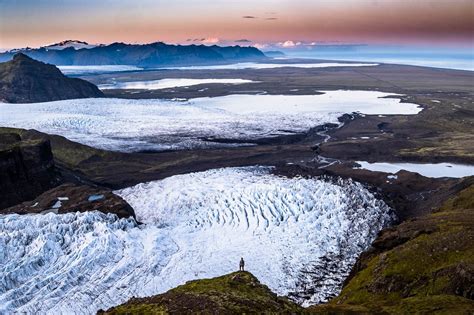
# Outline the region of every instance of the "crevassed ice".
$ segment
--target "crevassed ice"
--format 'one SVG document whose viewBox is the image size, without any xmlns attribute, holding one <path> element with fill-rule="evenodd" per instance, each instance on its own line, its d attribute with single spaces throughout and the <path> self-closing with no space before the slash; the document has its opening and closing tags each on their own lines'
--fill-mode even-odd
<svg viewBox="0 0 474 315">
<path fill-rule="evenodd" d="M 170 79 L 165 79 L 145 81 L 118 82 L 99 85 L 99 88 L 103 90 L 106 89 L 139 89 L 154 90 L 171 88 L 178 87 L 190 86 L 204 84 L 236 84 L 253 83 L 258 81 L 247 80 L 245 79 L 199 79 L 177 78 L 168 78 Z"/>
<path fill-rule="evenodd" d="M 370 245 L 377 233 L 392 220 L 389 207 L 358 183 L 346 180 L 331 182 L 318 179 L 288 178 L 272 175 L 269 167 L 249 167 L 245 168 L 227 168 L 170 177 L 166 179 L 137 185 L 115 192 L 131 204 L 143 225 L 137 226 L 133 221 L 95 212 L 59 215 L 0 215 L 0 312 L 33 312 L 38 313 L 81 312 L 92 313 L 124 302 L 134 296 L 147 296 L 164 292 L 191 279 L 219 276 L 237 270 L 240 257 L 244 257 L 247 268 L 279 295 L 287 295 L 303 305 L 324 301 L 330 296 L 338 293 L 344 278 L 360 253 Z M 338 268 L 326 269 L 325 265 L 328 260 Z"/>
<path fill-rule="evenodd" d="M 394 94 L 372 91 L 353 91 L 338 90 L 326 91 L 321 95 L 231 95 L 219 97 L 191 99 L 187 101 L 107 99 L 84 99 L 28 104 L 12 104 L 0 103 L 0 125 L 38 130 L 49 133 L 62 135 L 74 141 L 104 149 L 128 151 L 180 149 L 227 145 L 208 141 L 213 138 L 224 138 L 245 141 L 265 137 L 272 137 L 293 132 L 304 132 L 312 127 L 326 123 L 339 123 L 337 118 L 345 113 L 359 112 L 365 114 L 417 114 L 421 109 L 417 104 L 400 102 L 397 97 L 386 98 Z"/>
</svg>

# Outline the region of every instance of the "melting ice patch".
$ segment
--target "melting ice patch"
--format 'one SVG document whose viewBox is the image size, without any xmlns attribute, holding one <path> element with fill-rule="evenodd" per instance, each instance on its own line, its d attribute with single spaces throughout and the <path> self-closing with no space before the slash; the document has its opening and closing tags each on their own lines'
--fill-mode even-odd
<svg viewBox="0 0 474 315">
<path fill-rule="evenodd" d="M 241 79 L 196 79 L 176 78 L 171 79 L 165 79 L 146 81 L 119 82 L 107 84 L 100 85 L 99 88 L 103 90 L 106 89 L 139 89 L 154 90 L 171 88 L 178 87 L 190 86 L 204 84 L 237 84 L 252 83 L 257 81 Z"/>
<path fill-rule="evenodd" d="M 256 138 L 271 137 L 294 132 L 304 132 L 313 127 L 326 123 L 339 123 L 337 118 L 345 113 L 358 112 L 365 114 L 417 114 L 421 109 L 418 105 L 411 103 L 403 103 L 393 94 L 374 91 L 353 91 L 337 90 L 327 91 L 320 95 L 232 95 L 209 98 L 197 98 L 187 101 L 110 99 L 106 98 L 69 100 L 43 103 L 23 104 L 12 104 L 0 103 L 0 125 L 39 130 L 47 133 L 58 134 L 80 143 L 110 150 L 129 151 L 179 149 L 226 145 L 208 141 L 213 138 L 224 138 L 250 142 Z"/>
<path fill-rule="evenodd" d="M 168 67 L 164 69 L 194 70 L 218 70 L 237 69 L 235 70 L 244 69 L 268 69 L 288 67 L 305 68 L 317 68 L 340 67 L 354 67 L 375 66 L 379 65 L 375 63 L 341 63 L 337 62 L 327 63 L 266 63 L 246 62 L 244 63 L 240 63 L 220 65 L 193 66 L 175 67 Z"/>
<path fill-rule="evenodd" d="M 164 292 L 191 279 L 219 276 L 237 270 L 240 257 L 244 257 L 247 268 L 279 295 L 287 295 L 305 305 L 316 303 L 338 293 L 358 255 L 370 245 L 377 233 L 392 220 L 388 206 L 358 183 L 348 180 L 326 181 L 318 179 L 289 178 L 274 176 L 268 167 L 249 167 L 245 168 L 227 168 L 170 177 L 166 179 L 137 185 L 116 192 L 132 205 L 139 220 L 146 224 L 138 226 L 130 219 L 122 219 L 96 212 L 56 215 L 0 215 L 0 312 L 52 313 L 80 311 L 90 313 L 122 303 L 134 296 L 147 296 Z"/>
<path fill-rule="evenodd" d="M 392 173 L 396 173 L 402 170 L 418 173 L 426 177 L 438 178 L 445 177 L 459 178 L 469 176 L 474 176 L 474 165 L 468 165 L 448 163 L 397 163 L 381 162 L 371 163 L 363 161 L 355 162 L 361 166 L 357 167 L 373 171 Z"/>
</svg>

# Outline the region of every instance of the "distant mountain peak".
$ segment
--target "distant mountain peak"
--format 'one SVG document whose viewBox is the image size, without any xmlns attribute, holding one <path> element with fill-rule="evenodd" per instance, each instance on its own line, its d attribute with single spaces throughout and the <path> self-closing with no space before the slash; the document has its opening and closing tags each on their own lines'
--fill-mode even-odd
<svg viewBox="0 0 474 315">
<path fill-rule="evenodd" d="M 72 48 L 76 50 L 81 49 L 88 49 L 96 47 L 96 45 L 92 45 L 84 41 L 76 40 L 65 40 L 58 43 L 51 44 L 51 45 L 44 46 L 41 48 L 57 50 L 62 50 L 68 48 Z"/>
<path fill-rule="evenodd" d="M 84 41 L 76 40 L 65 40 L 63 41 L 62 41 L 56 44 L 57 45 L 65 45 L 73 43 L 76 43 L 88 45 L 88 43 Z"/>
<path fill-rule="evenodd" d="M 17 53 L 13 56 L 13 60 L 15 61 L 24 60 L 34 60 L 25 54 L 20 52 L 18 53 Z"/>
</svg>

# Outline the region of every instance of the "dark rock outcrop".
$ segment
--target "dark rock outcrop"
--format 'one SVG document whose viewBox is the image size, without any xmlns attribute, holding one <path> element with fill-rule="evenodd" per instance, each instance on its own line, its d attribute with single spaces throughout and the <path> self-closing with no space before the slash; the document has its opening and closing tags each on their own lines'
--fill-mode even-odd
<svg viewBox="0 0 474 315">
<path fill-rule="evenodd" d="M 120 197 L 114 194 L 109 190 L 101 189 L 83 185 L 78 185 L 66 183 L 45 192 L 32 201 L 28 201 L 0 211 L 1 214 L 16 213 L 20 214 L 37 213 L 44 213 L 51 212 L 59 214 L 71 212 L 83 212 L 97 210 L 106 213 L 112 213 L 121 218 L 136 217 L 132 207 Z"/>
<path fill-rule="evenodd" d="M 25 200 L 29 200 L 34 198 L 45 191 L 57 185 L 59 181 L 59 175 L 55 168 L 53 157 L 49 140 L 40 139 L 34 140 L 23 140 L 17 133 L 0 133 L 0 190 L 1 194 L 0 203 L 0 209 L 11 206 Z"/>
<path fill-rule="evenodd" d="M 68 99 L 98 97 L 104 97 L 103 93 L 93 84 L 84 80 L 66 77 L 57 67 L 32 59 L 24 54 L 19 53 L 14 56 L 12 60 L 4 63 L 0 63 L 0 101 L 12 103 L 19 103 L 42 102 Z"/>
</svg>

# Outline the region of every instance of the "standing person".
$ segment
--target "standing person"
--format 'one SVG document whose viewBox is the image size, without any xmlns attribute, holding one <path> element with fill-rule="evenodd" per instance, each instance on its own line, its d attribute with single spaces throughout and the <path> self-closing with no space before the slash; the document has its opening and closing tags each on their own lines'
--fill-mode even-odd
<svg viewBox="0 0 474 315">
<path fill-rule="evenodd" d="M 239 271 L 244 271 L 245 262 L 244 261 L 243 257 L 241 257 L 239 265 Z"/>
</svg>

